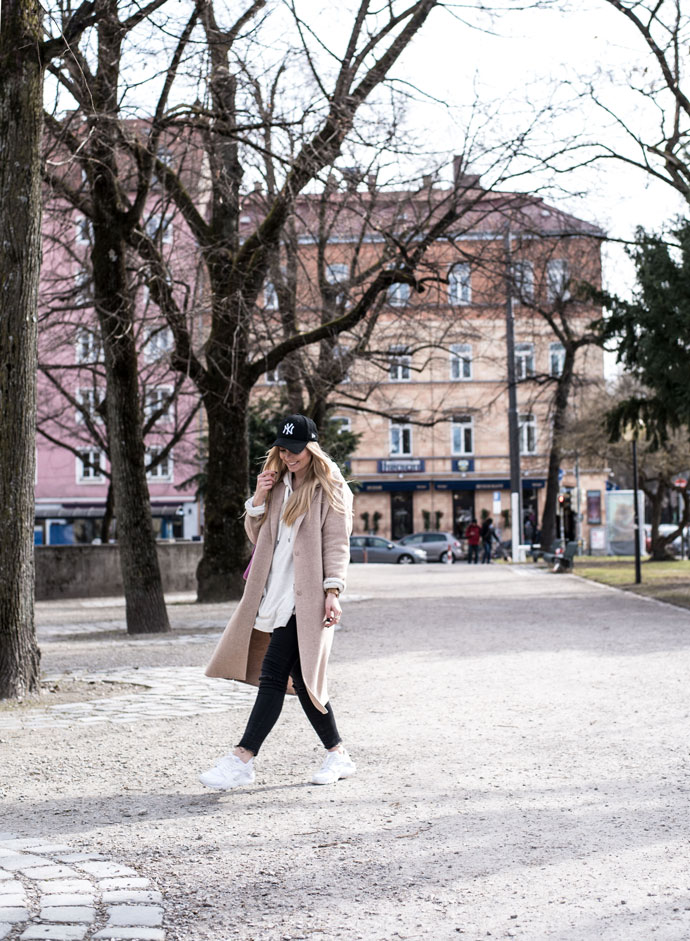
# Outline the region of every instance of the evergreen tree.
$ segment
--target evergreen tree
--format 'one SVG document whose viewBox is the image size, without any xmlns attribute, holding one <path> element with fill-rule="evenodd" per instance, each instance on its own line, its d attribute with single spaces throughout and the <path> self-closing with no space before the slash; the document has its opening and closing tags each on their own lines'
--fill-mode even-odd
<svg viewBox="0 0 690 941">
<path fill-rule="evenodd" d="M 637 286 L 633 300 L 627 301 L 604 293 L 601 297 L 609 312 L 597 325 L 603 339 L 616 344 L 618 359 L 642 386 L 644 391 L 626 397 L 607 413 L 606 424 L 612 440 L 618 440 L 626 428 L 639 428 L 656 449 L 666 443 L 670 432 L 690 423 L 690 399 L 687 382 L 690 365 L 690 220 L 682 220 L 671 233 L 676 243 L 671 243 L 661 236 L 638 229 L 635 246 L 628 251 L 636 267 Z"/>
</svg>

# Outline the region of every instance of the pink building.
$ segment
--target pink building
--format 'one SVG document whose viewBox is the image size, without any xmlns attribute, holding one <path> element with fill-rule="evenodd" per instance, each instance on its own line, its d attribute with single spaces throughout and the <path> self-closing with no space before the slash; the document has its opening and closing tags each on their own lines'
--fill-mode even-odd
<svg viewBox="0 0 690 941">
<path fill-rule="evenodd" d="M 35 542 L 39 544 L 89 543 L 100 539 L 109 493 L 109 469 L 104 421 L 99 412 L 105 394 L 105 378 L 98 325 L 91 300 L 90 247 L 90 220 L 75 213 L 63 199 L 50 199 L 44 213 L 44 257 L 40 295 L 38 416 Z M 136 299 L 141 401 L 144 414 L 147 461 L 155 460 L 148 472 L 154 528 L 160 539 L 193 539 L 201 536 L 202 521 L 195 493 L 202 466 L 203 428 L 199 397 L 192 383 L 169 366 L 172 337 L 156 306 L 149 301 L 143 275 L 132 258 L 131 287 Z M 187 231 L 154 187 L 144 220 L 149 234 L 158 240 L 165 253 L 188 254 L 191 279 L 197 269 L 194 248 Z M 201 298 L 204 291 L 186 283 L 180 290 Z M 203 312 L 200 304 L 197 322 L 202 332 Z"/>
</svg>

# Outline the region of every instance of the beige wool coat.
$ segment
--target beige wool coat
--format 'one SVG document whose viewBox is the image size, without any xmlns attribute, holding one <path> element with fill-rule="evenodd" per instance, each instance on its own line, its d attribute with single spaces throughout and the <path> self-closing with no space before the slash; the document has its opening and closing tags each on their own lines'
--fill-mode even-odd
<svg viewBox="0 0 690 941">
<path fill-rule="evenodd" d="M 346 513 L 339 513 L 330 505 L 321 488 L 317 487 L 313 501 L 308 512 L 296 520 L 293 527 L 293 548 L 296 622 L 301 668 L 305 685 L 315 706 L 324 714 L 328 700 L 327 667 L 333 639 L 333 628 L 324 626 L 324 579 L 334 579 L 344 584 L 350 555 L 349 538 L 352 527 L 352 494 L 346 483 L 341 480 Z M 282 480 L 274 488 L 269 504 L 268 519 L 261 525 L 263 517 L 245 517 L 245 529 L 255 549 L 243 596 L 224 631 L 206 671 L 207 676 L 239 680 L 258 687 L 261 666 L 271 635 L 253 629 L 265 585 L 270 571 L 282 508 L 285 487 Z M 295 693 L 290 682 L 288 693 Z"/>
</svg>

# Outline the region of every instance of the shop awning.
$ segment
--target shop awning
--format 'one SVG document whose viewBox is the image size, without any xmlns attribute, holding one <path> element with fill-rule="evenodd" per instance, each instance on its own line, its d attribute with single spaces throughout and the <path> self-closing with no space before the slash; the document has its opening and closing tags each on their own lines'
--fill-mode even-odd
<svg viewBox="0 0 690 941">
<path fill-rule="evenodd" d="M 99 505 L 63 504 L 59 506 L 52 505 L 48 506 L 37 504 L 35 510 L 35 518 L 40 519 L 66 519 L 71 520 L 93 518 L 101 519 L 104 515 L 105 503 Z M 170 517 L 178 515 L 178 510 L 184 507 L 184 502 L 168 504 L 151 504 L 151 513 L 153 517 Z"/>
</svg>

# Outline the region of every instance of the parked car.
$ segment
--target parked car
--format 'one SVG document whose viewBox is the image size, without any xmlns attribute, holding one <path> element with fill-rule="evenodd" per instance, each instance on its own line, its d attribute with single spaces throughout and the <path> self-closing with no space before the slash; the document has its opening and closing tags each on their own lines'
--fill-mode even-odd
<svg viewBox="0 0 690 941">
<path fill-rule="evenodd" d="M 671 543 L 666 546 L 667 551 L 677 556 L 683 555 L 683 533 L 674 539 Z M 677 524 L 659 524 L 659 535 L 664 536 L 669 535 L 677 530 Z M 645 547 L 647 552 L 651 553 L 651 533 L 652 529 L 651 524 L 645 524 L 644 528 L 645 532 Z M 686 541 L 690 533 L 686 529 L 685 534 Z"/>
<path fill-rule="evenodd" d="M 419 547 L 413 546 L 405 547 L 381 537 L 367 535 L 367 536 L 350 536 L 350 562 L 382 562 L 404 564 L 423 563 L 427 562 L 427 553 Z"/>
<path fill-rule="evenodd" d="M 452 562 L 461 561 L 463 557 L 461 542 L 450 532 L 420 532 L 408 535 L 399 540 L 398 544 L 407 548 L 420 547 L 426 551 L 428 561 Z M 450 560 L 448 553 L 449 547 L 451 551 Z"/>
</svg>

